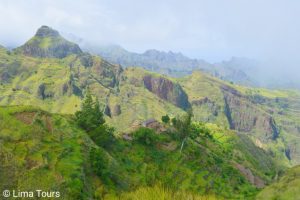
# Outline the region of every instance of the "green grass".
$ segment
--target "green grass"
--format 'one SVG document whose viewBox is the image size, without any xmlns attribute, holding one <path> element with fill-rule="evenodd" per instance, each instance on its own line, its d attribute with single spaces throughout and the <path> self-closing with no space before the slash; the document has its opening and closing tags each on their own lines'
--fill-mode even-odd
<svg viewBox="0 0 300 200">
<path fill-rule="evenodd" d="M 215 195 L 197 195 L 185 192 L 175 192 L 160 185 L 156 185 L 152 187 L 146 187 L 140 188 L 133 192 L 127 193 L 123 193 L 120 198 L 126 200 L 138 200 L 142 199 L 145 200 L 183 200 L 181 199 L 190 200 L 212 200 L 223 199 L 220 197 L 217 198 Z M 108 198 L 106 199 L 111 199 L 113 200 L 115 198 Z"/>
<path fill-rule="evenodd" d="M 300 167 L 298 166 L 287 171 L 283 176 L 279 178 L 279 180 L 264 189 L 258 194 L 256 199 L 259 200 L 270 200 L 274 199 L 283 200 L 294 200 L 299 199 L 300 193 L 299 187 L 300 183 Z"/>
<path fill-rule="evenodd" d="M 28 191 L 37 189 L 48 190 L 59 190 L 65 199 L 72 199 L 84 196 L 84 184 L 83 180 L 85 176 L 83 164 L 85 162 L 84 143 L 87 137 L 81 131 L 76 129 L 68 120 L 58 115 L 54 115 L 40 110 L 29 107 L 8 107 L 6 108 L 0 107 L 0 141 L 1 145 L 0 150 L 0 157 L 1 161 L 0 168 L 1 177 L 0 186 L 1 189 L 18 189 L 24 191 Z M 75 184 L 78 180 L 80 184 Z M 29 114 L 29 118 L 25 116 Z"/>
</svg>

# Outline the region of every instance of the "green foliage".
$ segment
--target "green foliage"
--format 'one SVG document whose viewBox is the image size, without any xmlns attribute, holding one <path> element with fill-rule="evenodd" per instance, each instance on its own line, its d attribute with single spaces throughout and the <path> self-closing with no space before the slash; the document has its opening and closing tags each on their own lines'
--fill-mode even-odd
<svg viewBox="0 0 300 200">
<path fill-rule="evenodd" d="M 93 130 L 89 132 L 89 135 L 91 138 L 97 145 L 106 149 L 110 149 L 115 144 L 116 140 L 115 136 L 113 134 L 114 132 L 114 128 L 110 127 L 107 125 L 106 124 L 102 124 Z"/>
<path fill-rule="evenodd" d="M 182 152 L 184 145 L 185 141 L 187 140 L 191 133 L 191 126 L 192 118 L 193 114 L 192 109 L 189 109 L 185 115 L 178 117 L 175 120 L 173 117 L 172 123 L 173 125 L 176 129 L 178 133 L 179 137 L 182 142 L 181 145 L 180 152 Z"/>
<path fill-rule="evenodd" d="M 90 162 L 93 172 L 98 176 L 99 176 L 104 183 L 110 183 L 110 178 L 109 180 L 110 173 L 109 164 L 109 160 L 107 154 L 100 148 L 92 148 L 90 151 Z"/>
<path fill-rule="evenodd" d="M 161 119 L 162 121 L 163 122 L 166 124 L 168 124 L 170 121 L 170 117 L 168 115 L 164 115 L 164 117 L 163 115 Z"/>
<path fill-rule="evenodd" d="M 87 131 L 90 131 L 95 129 L 99 126 L 105 123 L 105 121 L 103 117 L 103 114 L 100 109 L 100 105 L 98 99 L 96 99 L 96 102 L 93 101 L 92 96 L 89 90 L 88 89 L 84 102 L 83 100 L 81 111 L 78 111 L 75 113 L 76 119 L 77 124 L 82 128 Z"/>
<path fill-rule="evenodd" d="M 126 183 L 124 182 L 124 178 L 121 166 L 118 165 L 109 155 L 104 149 L 100 148 L 92 148 L 90 151 L 90 163 L 92 171 L 96 174 L 107 187 L 107 189 L 111 189 L 116 190 L 114 189 L 122 188 L 122 189 L 126 188 Z"/>
<path fill-rule="evenodd" d="M 174 120 L 172 120 L 173 125 L 176 129 L 177 130 L 179 135 L 182 140 L 188 137 L 190 133 L 190 126 L 192 121 L 191 121 L 193 114 L 191 108 L 187 113 L 179 117 L 178 117 Z"/>
<path fill-rule="evenodd" d="M 191 123 L 190 130 L 191 134 L 190 135 L 191 138 L 195 138 L 199 136 L 200 135 L 201 135 L 207 138 L 212 139 L 213 139 L 212 132 L 211 134 L 211 129 L 209 129 L 209 128 L 204 125 L 206 124 L 200 123 L 193 123 L 192 125 Z"/>
<path fill-rule="evenodd" d="M 159 136 L 151 129 L 142 127 L 133 133 L 133 137 L 135 141 L 137 141 L 142 144 L 144 145 L 151 146 L 155 146 L 157 143 L 159 139 Z"/>
</svg>

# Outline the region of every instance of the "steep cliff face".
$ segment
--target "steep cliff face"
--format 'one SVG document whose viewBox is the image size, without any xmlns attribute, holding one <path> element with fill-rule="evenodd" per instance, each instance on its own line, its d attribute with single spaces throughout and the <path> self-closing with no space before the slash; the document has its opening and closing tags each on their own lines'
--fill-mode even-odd
<svg viewBox="0 0 300 200">
<path fill-rule="evenodd" d="M 78 45 L 73 43 L 66 40 L 62 37 L 60 35 L 57 31 L 47 26 L 41 26 L 43 27 L 39 28 L 37 32 L 33 38 L 32 38 L 22 46 L 16 49 L 17 52 L 20 52 L 27 56 L 38 57 L 61 58 L 63 58 L 71 54 L 78 54 L 82 53 L 82 52 Z"/>
<path fill-rule="evenodd" d="M 146 75 L 143 79 L 145 87 L 151 92 L 153 93 L 162 99 L 166 100 L 179 107 L 185 110 L 189 108 L 190 106 L 187 95 L 179 84 L 173 82 L 165 78 L 161 77 L 154 77 L 150 75 Z"/>
<path fill-rule="evenodd" d="M 237 91 L 233 89 L 227 87 L 222 88 L 224 96 L 224 100 L 225 106 L 224 111 L 231 129 L 237 130 L 237 131 L 253 133 L 254 132 L 258 133 L 260 140 L 266 141 L 270 139 L 274 140 L 279 136 L 279 131 L 275 121 L 273 117 L 261 110 L 256 107 L 248 101 Z"/>
</svg>

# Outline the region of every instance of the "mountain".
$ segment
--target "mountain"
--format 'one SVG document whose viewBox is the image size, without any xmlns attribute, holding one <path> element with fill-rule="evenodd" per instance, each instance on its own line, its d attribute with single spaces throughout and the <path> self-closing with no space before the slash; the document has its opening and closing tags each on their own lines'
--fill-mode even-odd
<svg viewBox="0 0 300 200">
<path fill-rule="evenodd" d="M 215 67 L 217 71 L 220 75 L 219 79 L 220 78 L 224 80 L 228 80 L 238 84 L 249 86 L 260 86 L 264 85 L 260 82 L 261 78 L 258 75 L 260 71 L 259 68 L 259 64 L 256 60 L 248 59 L 249 58 L 232 57 L 231 59 L 227 61 L 223 61 L 219 63 L 214 63 Z"/>
<path fill-rule="evenodd" d="M 35 57 L 40 57 L 59 58 L 63 58 L 71 54 L 78 54 L 82 53 L 82 52 L 78 45 L 68 41 L 59 35 L 58 31 L 57 31 L 47 26 L 41 26 L 37 31 L 34 37 L 32 38 L 22 46 L 16 49 L 16 52 L 20 52 L 25 55 Z"/>
<path fill-rule="evenodd" d="M 105 107 L 109 122 L 120 132 L 130 131 L 133 125 L 152 118 L 159 120 L 161 116 L 167 113 L 172 116 L 183 113 L 189 108 L 194 109 L 194 120 L 215 123 L 247 135 L 259 146 L 272 154 L 286 165 L 294 165 L 300 163 L 300 155 L 298 137 L 300 130 L 299 126 L 300 106 L 299 93 L 291 91 L 278 91 L 254 88 L 250 88 L 228 83 L 200 72 L 196 72 L 183 78 L 173 78 L 146 71 L 140 68 L 129 67 L 124 70 L 118 65 L 111 64 L 100 57 L 85 53 L 73 54 L 59 60 L 28 56 L 24 54 L 9 54 L 4 50 L 0 57 L 0 77 L 1 83 L 0 88 L 1 94 L 0 105 L 34 105 L 51 112 L 72 114 L 79 109 L 83 97 L 88 87 Z"/>
<path fill-rule="evenodd" d="M 25 174 L 21 180 L 31 177 L 34 181 L 43 170 L 50 174 L 47 183 L 35 182 L 46 188 L 52 183 L 68 191 L 72 198 L 78 199 L 80 195 L 95 196 L 110 194 L 136 195 L 138 191 L 154 191 L 158 184 L 169 185 L 174 191 L 188 191 L 190 195 L 196 194 L 201 195 L 213 194 L 226 199 L 234 198 L 253 199 L 259 188 L 271 183 L 275 177 L 288 167 L 294 166 L 300 163 L 300 126 L 300 92 L 289 90 L 272 90 L 236 85 L 199 71 L 194 72 L 187 76 L 178 78 L 160 74 L 137 67 L 128 67 L 124 69 L 118 64 L 112 64 L 101 57 L 82 52 L 68 52 L 65 57 L 54 59 L 52 55 L 41 57 L 21 51 L 23 46 L 12 52 L 0 50 L 0 142 L 5 144 L 5 148 L 1 146 L 0 158 L 6 161 L 0 163 L 0 169 L 7 169 L 18 163 L 17 173 L 5 175 L 5 180 L 12 180 L 9 185 L 28 189 L 22 181 L 16 183 L 16 174 Z M 108 125 L 114 128 L 116 137 L 112 144 L 112 149 L 100 146 L 99 141 L 93 141 L 88 133 L 75 125 L 73 114 L 80 109 L 87 90 L 98 99 L 105 114 Z M 178 134 L 171 125 L 164 125 L 160 123 L 162 116 L 168 114 L 172 119 L 184 115 L 189 109 L 193 109 L 193 121 L 191 129 L 195 131 L 193 136 L 189 137 L 182 154 L 180 149 L 181 143 Z M 97 159 L 102 159 L 100 163 L 87 160 L 94 146 L 96 150 Z M 93 164 L 103 163 L 96 176 L 91 168 Z M 156 121 L 151 130 L 141 128 L 145 124 Z M 39 49 L 40 43 L 32 43 L 32 49 Z M 55 145 L 53 154 L 47 155 L 48 149 Z M 57 32 L 52 30 L 50 34 L 62 39 Z M 148 52 L 148 56 L 157 57 L 156 53 Z M 10 156 L 14 158 L 10 162 L 5 159 Z M 7 186 L 0 180 L 0 186 Z M 77 169 L 70 170 L 70 165 Z M 71 176 L 76 178 L 73 183 Z M 17 132 L 15 127 L 20 127 Z"/>
<path fill-rule="evenodd" d="M 120 64 L 125 67 L 134 66 L 140 66 L 147 70 L 166 75 L 174 77 L 181 77 L 192 74 L 193 71 L 201 71 L 225 81 L 232 82 L 236 84 L 253 87 L 263 87 L 273 89 L 300 89 L 300 82 L 295 78 L 287 80 L 282 74 L 283 73 L 275 69 L 268 63 L 262 63 L 252 59 L 240 57 L 232 57 L 231 59 L 220 62 L 210 63 L 200 59 L 192 59 L 180 53 L 175 53 L 171 51 L 168 52 L 160 51 L 154 49 L 148 50 L 141 54 L 130 52 L 117 45 L 93 46 L 83 42 L 83 45 L 87 51 L 97 54 L 109 61 L 110 63 Z"/>
<path fill-rule="evenodd" d="M 99 47 L 91 47 L 87 45 L 86 49 L 91 52 L 97 54 L 101 56 L 110 62 L 113 63 L 119 64 L 125 67 L 134 66 L 139 66 L 144 68 L 147 70 L 175 77 L 180 77 L 192 74 L 193 71 L 198 70 L 202 71 L 211 75 L 227 81 L 232 82 L 239 84 L 251 86 L 257 85 L 255 81 L 255 77 L 249 77 L 247 73 L 245 73 L 243 67 L 239 67 L 234 64 L 236 63 L 220 63 L 212 64 L 207 62 L 203 60 L 195 59 L 191 59 L 187 57 L 180 53 L 175 53 L 171 51 L 167 52 L 155 50 L 148 50 L 141 54 L 135 53 L 130 52 L 119 46 L 115 45 L 111 45 Z"/>
</svg>

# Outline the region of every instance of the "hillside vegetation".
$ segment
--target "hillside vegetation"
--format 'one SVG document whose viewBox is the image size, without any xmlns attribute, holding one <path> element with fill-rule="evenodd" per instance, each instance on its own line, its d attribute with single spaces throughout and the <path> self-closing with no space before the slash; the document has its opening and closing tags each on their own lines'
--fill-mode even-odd
<svg viewBox="0 0 300 200">
<path fill-rule="evenodd" d="M 0 149 L 1 160 L 0 169 L 1 174 L 0 189 L 8 189 L 33 190 L 37 188 L 45 190 L 59 190 L 65 199 L 85 199 L 89 197 L 111 199 L 118 198 L 118 195 L 131 199 L 141 195 L 149 196 L 154 195 L 157 190 L 162 191 L 161 195 L 165 194 L 167 199 L 178 198 L 184 194 L 191 197 L 216 199 L 240 198 L 253 199 L 259 188 L 271 180 L 276 173 L 272 161 L 265 152 L 256 147 L 250 140 L 238 136 L 230 131 L 226 131 L 213 124 L 192 123 L 191 134 L 188 138 L 182 152 L 180 150 L 180 139 L 176 131 L 170 127 L 165 133 L 157 134 L 153 129 L 141 128 L 131 134 L 133 140 L 125 140 L 120 138 L 104 136 L 107 132 L 102 128 L 89 132 L 82 131 L 70 117 L 53 114 L 29 107 L 1 107 L 0 112 L 0 141 L 2 145 Z M 251 148 L 240 148 L 249 144 Z M 251 173 L 246 175 L 245 170 Z"/>
</svg>

